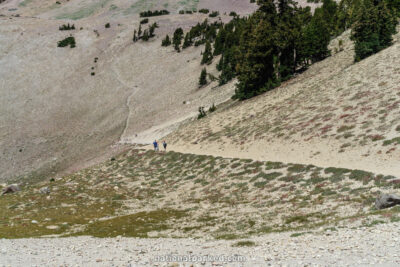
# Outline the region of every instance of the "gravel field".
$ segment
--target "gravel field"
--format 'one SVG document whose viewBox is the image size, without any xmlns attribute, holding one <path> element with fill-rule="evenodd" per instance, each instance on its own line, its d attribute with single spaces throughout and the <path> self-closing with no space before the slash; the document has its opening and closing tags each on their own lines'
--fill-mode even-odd
<svg viewBox="0 0 400 267">
<path fill-rule="evenodd" d="M 79 237 L 61 238 L 21 239 L 12 240 L 0 239 L 0 266 L 192 266 L 255 266 L 378 266 L 400 266 L 399 245 L 400 223 L 378 224 L 370 228 L 350 229 L 341 228 L 336 231 L 322 230 L 293 237 L 293 233 L 275 233 L 250 239 L 256 246 L 234 247 L 238 240 L 228 240 L 170 239 L 146 239 L 117 237 L 100 239 L 85 236 Z M 241 262 L 228 262 L 228 258 L 221 262 L 217 260 L 211 261 L 204 260 L 189 263 L 161 262 L 166 255 L 192 257 L 193 261 L 197 256 L 236 256 L 240 261 L 239 255 L 246 258 Z"/>
</svg>

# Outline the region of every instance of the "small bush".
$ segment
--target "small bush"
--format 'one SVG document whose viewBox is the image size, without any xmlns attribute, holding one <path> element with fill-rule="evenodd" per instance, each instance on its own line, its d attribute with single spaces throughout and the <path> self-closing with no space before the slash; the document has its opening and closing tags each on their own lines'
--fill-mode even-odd
<svg viewBox="0 0 400 267">
<path fill-rule="evenodd" d="M 210 108 L 209 109 L 210 114 L 211 113 L 217 110 L 216 109 L 214 102 Z"/>
<path fill-rule="evenodd" d="M 207 14 L 209 13 L 209 9 L 200 9 L 198 12 L 200 13 Z"/>
<path fill-rule="evenodd" d="M 206 112 L 204 111 L 204 107 L 199 107 L 199 114 L 197 119 L 200 119 L 206 116 Z"/>
<path fill-rule="evenodd" d="M 209 17 L 216 17 L 220 14 L 219 13 L 218 11 L 213 11 L 210 15 L 209 13 Z"/>
<path fill-rule="evenodd" d="M 64 23 L 61 27 L 60 25 L 59 29 L 60 31 L 69 30 L 75 30 L 75 28 L 74 24 L 70 25 L 69 22 L 66 26 Z"/>
<path fill-rule="evenodd" d="M 110 23 L 106 23 L 105 26 L 105 28 L 110 28 Z"/>
<path fill-rule="evenodd" d="M 147 18 L 143 19 L 140 21 L 140 24 L 147 24 L 149 21 L 149 19 Z"/>
<path fill-rule="evenodd" d="M 72 48 L 76 47 L 76 43 L 74 38 L 75 37 L 72 36 L 68 37 L 58 42 L 57 46 L 60 47 L 65 47 L 69 45 L 71 49 Z"/>
<path fill-rule="evenodd" d="M 256 245 L 255 242 L 247 240 L 248 241 L 241 241 L 237 242 L 231 246 L 235 247 L 239 247 L 250 246 L 254 246 Z"/>
</svg>

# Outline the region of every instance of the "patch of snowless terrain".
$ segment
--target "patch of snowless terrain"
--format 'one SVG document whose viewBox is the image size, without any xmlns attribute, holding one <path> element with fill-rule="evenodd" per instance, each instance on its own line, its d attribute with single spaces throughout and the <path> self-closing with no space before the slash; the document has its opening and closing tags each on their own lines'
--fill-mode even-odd
<svg viewBox="0 0 400 267">
<path fill-rule="evenodd" d="M 62 1 L 60 6 L 51 6 L 49 1 L 26 0 L 22 1 L 13 0 L 0 5 L 0 39 L 0 179 L 12 178 L 36 172 L 41 177 L 52 175 L 76 165 L 81 167 L 106 153 L 112 145 L 120 141 L 131 142 L 148 142 L 174 129 L 175 124 L 196 115 L 198 107 L 218 104 L 233 95 L 234 83 L 215 88 L 216 82 L 199 89 L 197 83 L 202 68 L 200 64 L 202 47 L 186 49 L 178 54 L 171 48 L 161 48 L 161 39 L 167 34 L 171 35 L 176 28 L 182 27 L 186 30 L 209 17 L 204 14 L 180 15 L 171 10 L 171 15 L 150 18 L 150 23 L 156 22 L 161 26 L 156 31 L 156 37 L 147 43 L 139 42 L 134 44 L 132 40 L 133 32 L 139 25 L 138 8 L 127 14 L 120 10 L 112 11 L 111 4 L 117 4 L 121 7 L 136 4 L 125 1 L 107 1 L 102 7 L 93 6 L 93 1 Z M 71 35 L 75 37 L 76 48 L 58 48 L 57 42 Z M 61 14 L 83 15 L 83 19 L 53 19 Z M 59 31 L 59 26 L 67 23 L 75 24 L 76 31 Z M 209 65 L 206 70 L 217 75 L 214 65 Z M 206 8 L 217 10 L 216 1 Z M 222 21 L 229 21 L 229 16 L 221 14 Z M 107 29 L 103 26 L 109 22 L 112 26 Z M 238 12 L 246 5 L 240 4 Z"/>
</svg>

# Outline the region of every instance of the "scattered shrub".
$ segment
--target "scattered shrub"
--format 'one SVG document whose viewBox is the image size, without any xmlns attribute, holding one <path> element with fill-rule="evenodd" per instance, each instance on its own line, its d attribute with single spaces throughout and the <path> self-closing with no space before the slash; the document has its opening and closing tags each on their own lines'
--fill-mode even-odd
<svg viewBox="0 0 400 267">
<path fill-rule="evenodd" d="M 216 17 L 220 14 L 219 13 L 218 11 L 214 11 L 208 15 L 210 16 L 208 17 Z"/>
<path fill-rule="evenodd" d="M 68 37 L 58 42 L 57 46 L 60 47 L 65 47 L 69 45 L 71 49 L 72 48 L 76 47 L 76 43 L 74 38 L 75 37 L 72 36 Z"/>
<path fill-rule="evenodd" d="M 209 9 L 200 9 L 198 12 L 200 13 L 207 14 L 209 13 Z"/>
<path fill-rule="evenodd" d="M 75 28 L 74 24 L 70 25 L 69 22 L 66 26 L 64 23 L 61 27 L 60 25 L 59 29 L 60 31 L 69 30 L 75 30 Z"/>
<path fill-rule="evenodd" d="M 215 111 L 216 111 L 216 107 L 214 103 L 213 103 L 211 107 L 209 109 L 210 114 L 211 113 Z"/>
<path fill-rule="evenodd" d="M 140 24 L 147 24 L 149 21 L 149 19 L 147 18 L 143 19 L 140 21 Z"/>
<path fill-rule="evenodd" d="M 200 119 L 206 116 L 206 112 L 204 111 L 204 107 L 199 107 L 198 112 L 199 110 L 199 113 L 197 119 Z"/>
</svg>

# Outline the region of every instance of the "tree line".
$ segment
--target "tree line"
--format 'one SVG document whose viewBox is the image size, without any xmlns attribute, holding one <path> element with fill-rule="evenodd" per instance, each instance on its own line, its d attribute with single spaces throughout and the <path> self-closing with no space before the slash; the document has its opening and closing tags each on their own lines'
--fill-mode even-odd
<svg viewBox="0 0 400 267">
<path fill-rule="evenodd" d="M 148 17 L 157 16 L 168 15 L 170 12 L 167 10 L 157 10 L 153 11 L 150 10 L 146 11 L 140 12 L 140 17 Z"/>
<path fill-rule="evenodd" d="M 234 16 L 229 23 L 216 22 L 210 23 L 206 20 L 194 26 L 185 34 L 181 27 L 174 32 L 172 39 L 167 35 L 162 42 L 162 46 L 168 46 L 172 44 L 177 52 L 190 46 L 205 44 L 201 64 L 210 64 L 216 56 L 221 56 L 216 68 L 221 72 L 218 78 L 220 85 L 225 84 L 236 76 L 238 81 L 234 98 L 242 100 L 247 99 L 277 87 L 297 73 L 305 70 L 312 64 L 330 56 L 328 45 L 332 39 L 348 29 L 352 30 L 351 36 L 355 44 L 355 62 L 359 61 L 391 45 L 400 13 L 400 0 L 342 0 L 338 3 L 333 0 L 317 0 L 323 4 L 312 13 L 310 7 L 299 7 L 294 0 L 257 0 L 258 8 L 256 12 L 247 17 Z M 198 84 L 203 86 L 206 82 L 206 70 L 203 69 Z"/>
</svg>

